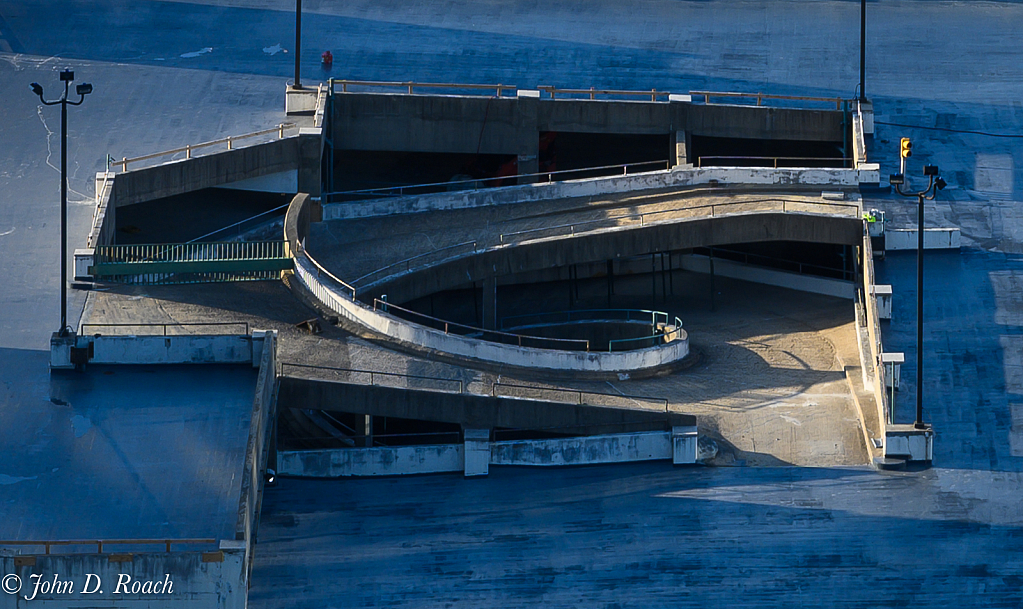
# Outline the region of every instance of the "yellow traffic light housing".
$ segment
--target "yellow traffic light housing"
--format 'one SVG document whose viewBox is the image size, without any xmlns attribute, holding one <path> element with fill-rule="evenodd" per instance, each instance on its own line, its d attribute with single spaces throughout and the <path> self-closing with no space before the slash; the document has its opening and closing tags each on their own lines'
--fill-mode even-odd
<svg viewBox="0 0 1023 609">
<path fill-rule="evenodd" d="M 901 138 L 900 143 L 900 156 L 904 159 L 912 156 L 912 143 L 910 138 Z"/>
</svg>

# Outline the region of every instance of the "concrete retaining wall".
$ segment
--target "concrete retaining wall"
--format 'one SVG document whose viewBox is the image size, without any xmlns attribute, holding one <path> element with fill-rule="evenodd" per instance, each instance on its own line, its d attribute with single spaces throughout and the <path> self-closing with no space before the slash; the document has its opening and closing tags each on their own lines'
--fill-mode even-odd
<svg viewBox="0 0 1023 609">
<path fill-rule="evenodd" d="M 157 609 L 187 606 L 205 609 L 241 609 L 246 606 L 247 586 L 243 568 L 244 552 L 237 549 L 214 549 L 208 552 L 149 552 L 129 554 L 60 554 L 25 556 L 0 556 L 0 571 L 6 576 L 14 575 L 20 578 L 21 588 L 17 594 L 0 594 L 0 607 L 145 607 Z M 5 593 L 8 585 L 16 585 L 11 579 L 5 579 Z M 47 585 L 40 585 L 38 593 L 33 599 L 37 581 Z M 62 582 L 54 592 L 54 581 Z M 138 592 L 131 592 L 137 582 Z"/>
<path fill-rule="evenodd" d="M 463 471 L 464 447 L 459 444 L 358 448 L 298 451 L 282 451 L 278 453 L 277 472 L 282 475 L 318 477 L 379 476 L 420 474 Z"/>
<path fill-rule="evenodd" d="M 648 432 L 636 434 L 620 434 L 544 440 L 501 441 L 491 443 L 491 465 L 523 465 L 546 466 L 585 465 L 593 464 L 672 459 L 672 432 Z"/>
<path fill-rule="evenodd" d="M 854 297 L 856 286 L 855 282 L 781 271 L 718 258 L 713 258 L 713 271 L 715 275 L 757 283 L 782 287 L 794 290 L 850 299 Z M 710 257 L 695 255 L 683 255 L 678 258 L 682 269 L 700 273 L 710 273 Z"/>
<path fill-rule="evenodd" d="M 634 175 L 593 178 L 550 183 L 509 186 L 482 190 L 432 194 L 329 204 L 323 206 L 323 220 L 336 220 L 444 210 L 463 209 L 554 199 L 589 197 L 672 188 L 680 189 L 711 184 L 779 185 L 784 186 L 818 186 L 832 188 L 856 187 L 861 183 L 877 183 L 879 179 L 878 165 L 864 164 L 858 169 L 686 168 L 681 166 L 667 171 L 648 172 Z"/>
</svg>

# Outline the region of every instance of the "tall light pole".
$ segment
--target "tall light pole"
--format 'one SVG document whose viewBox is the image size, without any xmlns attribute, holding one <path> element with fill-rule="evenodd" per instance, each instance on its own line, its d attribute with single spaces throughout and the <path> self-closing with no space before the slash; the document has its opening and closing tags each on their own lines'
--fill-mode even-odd
<svg viewBox="0 0 1023 609">
<path fill-rule="evenodd" d="M 70 330 L 67 323 L 67 170 L 67 105 L 81 105 L 86 95 L 92 92 L 92 85 L 88 83 L 83 83 L 76 86 L 76 93 L 81 97 L 76 103 L 68 100 L 70 84 L 74 79 L 74 72 L 67 68 L 60 72 L 60 79 L 64 84 L 64 92 L 59 100 L 51 101 L 46 101 L 43 96 L 43 88 L 37 83 L 31 83 L 31 90 L 39 96 L 41 102 L 47 106 L 61 104 L 61 110 L 61 272 L 60 277 L 61 299 L 61 324 L 58 335 L 62 337 L 67 336 Z"/>
<path fill-rule="evenodd" d="M 300 79 L 301 45 L 301 24 L 302 0 L 296 0 L 296 23 L 295 34 L 296 38 L 295 47 L 295 66 L 294 89 L 302 89 Z"/>
<path fill-rule="evenodd" d="M 865 89 L 865 43 L 866 39 L 865 35 L 866 21 L 866 0 L 861 0 L 860 25 L 860 93 L 859 98 L 860 102 L 866 102 Z"/>
<path fill-rule="evenodd" d="M 910 156 L 912 146 L 908 138 L 903 138 L 901 145 L 902 173 L 890 175 L 890 183 L 895 186 L 898 194 L 908 197 L 916 197 L 918 201 L 918 245 L 917 268 L 917 384 L 916 399 L 916 419 L 913 426 L 917 429 L 927 429 L 927 425 L 923 421 L 923 262 L 924 240 L 924 201 L 934 199 L 938 190 L 944 189 L 947 184 L 944 179 L 940 177 L 938 167 L 933 165 L 924 166 L 923 174 L 929 178 L 928 187 L 922 191 L 912 192 L 905 192 L 901 189 L 905 185 L 904 169 L 905 159 Z"/>
</svg>

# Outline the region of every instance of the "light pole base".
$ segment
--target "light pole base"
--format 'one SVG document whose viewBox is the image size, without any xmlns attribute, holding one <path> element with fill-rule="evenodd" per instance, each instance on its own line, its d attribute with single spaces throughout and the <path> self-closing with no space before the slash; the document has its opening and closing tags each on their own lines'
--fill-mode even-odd
<svg viewBox="0 0 1023 609">
<path fill-rule="evenodd" d="M 50 346 L 50 360 L 49 364 L 51 370 L 59 370 L 74 369 L 75 367 L 71 360 L 71 353 L 76 344 L 77 336 L 72 332 L 62 336 L 60 332 L 55 332 L 51 335 Z"/>
<path fill-rule="evenodd" d="M 888 425 L 886 430 L 885 447 L 884 457 L 904 459 L 911 462 L 931 462 L 933 457 L 933 450 L 934 430 L 927 424 L 922 429 L 910 424 Z"/>
<path fill-rule="evenodd" d="M 286 115 L 311 115 L 315 113 L 318 96 L 318 89 L 315 87 L 297 87 L 288 84 L 286 92 Z"/>
</svg>

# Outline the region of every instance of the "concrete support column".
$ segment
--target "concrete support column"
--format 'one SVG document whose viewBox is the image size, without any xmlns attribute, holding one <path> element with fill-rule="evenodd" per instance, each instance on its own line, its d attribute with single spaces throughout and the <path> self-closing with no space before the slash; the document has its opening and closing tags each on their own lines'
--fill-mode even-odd
<svg viewBox="0 0 1023 609">
<path fill-rule="evenodd" d="M 684 464 L 693 464 L 697 462 L 698 442 L 698 432 L 696 426 L 672 426 L 672 456 L 673 464 L 677 465 Z"/>
<path fill-rule="evenodd" d="M 534 174 L 539 171 L 538 154 L 533 154 L 523 155 L 521 154 L 517 156 L 517 174 Z M 539 180 L 534 177 L 520 177 L 517 184 L 525 184 L 534 183 Z"/>
<path fill-rule="evenodd" d="M 466 428 L 464 432 L 464 477 L 486 476 L 489 472 L 489 466 L 491 455 L 490 429 L 470 429 Z"/>
<path fill-rule="evenodd" d="M 373 434 L 373 419 L 372 415 L 364 415 L 364 440 L 363 445 L 368 448 L 373 446 L 373 442 L 372 438 Z"/>
<path fill-rule="evenodd" d="M 483 280 L 483 298 L 482 302 L 483 324 L 484 329 L 496 330 L 498 328 L 497 307 L 497 281 L 496 277 L 490 277 Z"/>
<path fill-rule="evenodd" d="M 673 139 L 673 149 L 668 152 L 674 160 L 673 166 L 686 165 L 689 163 L 688 157 L 685 131 L 675 131 Z"/>
</svg>

